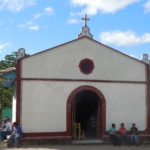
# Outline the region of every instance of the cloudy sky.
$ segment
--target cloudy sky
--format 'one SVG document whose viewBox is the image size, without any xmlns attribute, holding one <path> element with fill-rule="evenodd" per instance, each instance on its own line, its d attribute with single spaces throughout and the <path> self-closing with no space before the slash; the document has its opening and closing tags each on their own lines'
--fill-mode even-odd
<svg viewBox="0 0 150 150">
<path fill-rule="evenodd" d="M 84 23 L 81 19 L 84 15 L 86 13 L 90 19 L 88 25 L 94 37 L 94 39 L 116 49 L 133 57 L 140 59 L 143 53 L 149 54 L 150 59 L 150 0 L 0 0 L 0 60 L 4 59 L 5 55 L 17 50 L 20 48 L 25 48 L 28 54 L 33 54 L 38 52 L 69 41 L 76 39 L 78 34 L 79 34 Z"/>
</svg>

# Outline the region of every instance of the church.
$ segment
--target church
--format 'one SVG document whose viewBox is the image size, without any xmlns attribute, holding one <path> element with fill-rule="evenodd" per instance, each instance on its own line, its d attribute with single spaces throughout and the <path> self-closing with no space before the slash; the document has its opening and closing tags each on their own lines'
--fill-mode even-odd
<svg viewBox="0 0 150 150">
<path fill-rule="evenodd" d="M 116 124 L 117 130 L 120 126 L 120 123 L 124 123 L 126 128 L 129 130 L 132 124 L 135 122 L 142 135 L 150 135 L 150 67 L 147 55 L 143 55 L 145 56 L 143 61 L 136 59 L 94 40 L 87 23 L 88 19 L 85 15 L 85 24 L 82 28 L 82 30 L 77 39 L 68 42 L 32 55 L 27 57 L 22 57 L 23 49 L 19 49 L 22 56 L 18 55 L 16 69 L 16 101 L 14 107 L 15 115 L 12 117 L 22 126 L 25 137 L 39 138 L 56 139 L 66 139 L 70 140 L 75 139 L 101 139 L 105 136 L 112 123 Z"/>
</svg>

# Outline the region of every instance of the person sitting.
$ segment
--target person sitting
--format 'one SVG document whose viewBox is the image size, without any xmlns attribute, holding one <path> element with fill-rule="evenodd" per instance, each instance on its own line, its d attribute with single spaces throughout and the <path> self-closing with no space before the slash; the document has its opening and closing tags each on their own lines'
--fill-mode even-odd
<svg viewBox="0 0 150 150">
<path fill-rule="evenodd" d="M 124 123 L 121 123 L 119 131 L 119 133 L 121 137 L 121 141 L 124 142 L 129 146 L 130 145 L 129 138 L 127 131 L 124 125 Z"/>
<path fill-rule="evenodd" d="M 7 135 L 11 135 L 12 131 L 12 128 L 11 124 L 10 119 L 7 119 L 5 122 L 5 126 L 0 133 L 0 141 L 3 141 Z"/>
<path fill-rule="evenodd" d="M 137 128 L 135 123 L 133 123 L 131 128 L 130 131 L 130 136 L 131 144 L 139 145 L 139 141 L 138 132 L 138 128 Z"/>
<path fill-rule="evenodd" d="M 7 142 L 7 146 L 10 147 L 14 146 L 19 147 L 20 147 L 20 142 L 19 141 L 22 136 L 23 138 L 23 134 L 21 126 L 16 122 L 14 122 L 13 125 L 13 131 L 10 137 Z"/>
<path fill-rule="evenodd" d="M 113 144 L 113 145 L 118 146 L 121 144 L 120 139 L 117 133 L 116 129 L 116 125 L 113 123 L 111 128 L 109 129 L 109 133 L 111 140 Z"/>
</svg>

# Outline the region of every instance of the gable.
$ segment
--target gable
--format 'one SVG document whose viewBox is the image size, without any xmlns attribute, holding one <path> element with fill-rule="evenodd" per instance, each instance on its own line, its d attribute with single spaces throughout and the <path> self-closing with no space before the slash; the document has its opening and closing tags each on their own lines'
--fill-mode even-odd
<svg viewBox="0 0 150 150">
<path fill-rule="evenodd" d="M 60 79 L 80 79 L 101 80 L 112 80 L 135 81 L 145 81 L 145 64 L 130 57 L 126 55 L 116 51 L 106 46 L 88 38 L 84 37 L 85 38 L 78 39 L 73 41 L 51 49 L 24 59 L 22 59 L 22 78 L 37 78 Z M 84 74 L 79 67 L 80 62 L 85 59 L 88 59 L 92 61 L 94 65 L 92 72 L 88 74 Z"/>
</svg>

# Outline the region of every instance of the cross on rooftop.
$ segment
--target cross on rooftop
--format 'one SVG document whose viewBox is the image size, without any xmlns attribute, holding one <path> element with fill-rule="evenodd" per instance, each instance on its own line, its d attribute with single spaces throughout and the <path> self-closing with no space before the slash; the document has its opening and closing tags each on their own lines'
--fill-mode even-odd
<svg viewBox="0 0 150 150">
<path fill-rule="evenodd" d="M 86 13 L 84 18 L 81 19 L 85 21 L 85 26 L 87 26 L 87 21 L 91 20 L 88 18 L 87 19 L 87 15 Z"/>
</svg>

